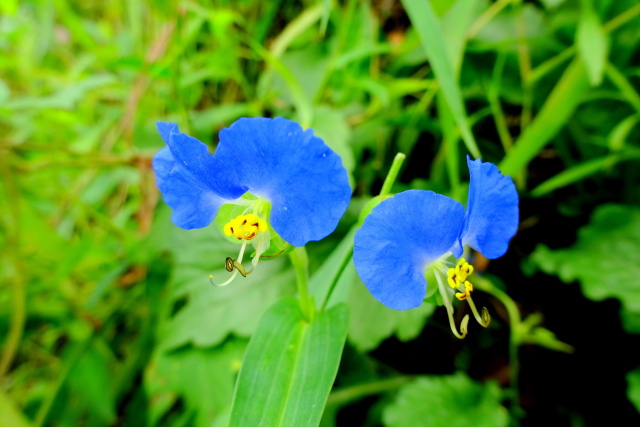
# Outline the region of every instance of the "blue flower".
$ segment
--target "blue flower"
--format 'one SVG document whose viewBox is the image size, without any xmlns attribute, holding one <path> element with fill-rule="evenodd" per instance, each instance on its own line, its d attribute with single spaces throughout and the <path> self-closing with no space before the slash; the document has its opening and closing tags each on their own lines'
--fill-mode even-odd
<svg viewBox="0 0 640 427">
<path fill-rule="evenodd" d="M 225 234 L 244 240 L 241 253 L 235 263 L 240 265 L 245 242 L 257 236 L 264 237 L 254 261 L 268 247 L 269 232 L 250 215 L 255 215 L 292 246 L 303 246 L 309 241 L 322 239 L 332 232 L 349 204 L 351 192 L 346 171 L 342 165 L 341 158 L 310 130 L 304 130 L 295 122 L 281 118 L 242 118 L 218 133 L 220 140 L 214 155 L 209 153 L 206 145 L 194 138 L 180 132 L 174 123 L 157 122 L 158 130 L 167 146 L 159 151 L 153 159 L 153 166 L 164 200 L 173 209 L 172 222 L 183 229 L 203 228 L 212 222 L 223 204 L 246 206 L 245 212 L 237 218 L 228 218 Z M 247 220 L 253 223 L 240 232 Z"/>
<path fill-rule="evenodd" d="M 467 245 L 490 259 L 498 258 L 507 251 L 509 241 L 516 231 L 518 224 L 518 195 L 512 180 L 502 175 L 495 165 L 467 158 L 471 179 L 466 213 L 461 204 L 448 197 L 429 191 L 411 190 L 400 193 L 380 203 L 366 218 L 362 227 L 355 235 L 354 262 L 360 277 L 374 297 L 388 307 L 399 310 L 411 309 L 422 304 L 427 290 L 426 272 L 429 268 L 434 272 L 444 303 L 448 310 L 452 321 L 452 306 L 449 300 L 450 293 L 455 292 L 458 299 L 468 300 L 476 317 L 483 324 L 488 324 L 488 314 L 485 309 L 480 317 L 470 296 L 472 285 L 466 279 L 474 270 L 463 258 L 455 266 L 446 260 L 452 256 L 459 259 L 463 252 L 463 247 Z M 463 329 L 463 337 L 466 332 L 467 317 Z M 446 281 L 451 289 L 445 286 Z"/>
</svg>

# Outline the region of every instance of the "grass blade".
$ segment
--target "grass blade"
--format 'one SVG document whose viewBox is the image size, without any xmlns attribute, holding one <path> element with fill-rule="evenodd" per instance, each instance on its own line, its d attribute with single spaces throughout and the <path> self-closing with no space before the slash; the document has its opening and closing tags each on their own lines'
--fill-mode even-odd
<svg viewBox="0 0 640 427">
<path fill-rule="evenodd" d="M 459 127 L 462 138 L 470 153 L 475 157 L 480 157 L 481 155 L 474 137 L 468 124 L 462 95 L 459 87 L 454 78 L 455 74 L 452 64 L 452 59 L 448 57 L 445 43 L 439 21 L 429 0 L 401 0 L 410 19 L 419 36 L 422 45 L 456 123 Z"/>
<path fill-rule="evenodd" d="M 591 86 L 584 64 L 580 58 L 576 57 L 566 70 L 554 88 L 537 116 L 525 130 L 511 150 L 500 164 L 500 170 L 505 174 L 513 176 L 520 172 L 559 131 L 566 123 L 582 100 L 584 95 Z"/>
</svg>

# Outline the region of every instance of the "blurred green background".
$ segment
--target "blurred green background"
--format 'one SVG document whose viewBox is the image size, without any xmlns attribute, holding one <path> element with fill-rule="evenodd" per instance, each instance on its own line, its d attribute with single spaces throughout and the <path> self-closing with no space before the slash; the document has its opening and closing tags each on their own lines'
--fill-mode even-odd
<svg viewBox="0 0 640 427">
<path fill-rule="evenodd" d="M 473 325 L 464 342 L 451 337 L 444 311 L 428 304 L 407 312 L 395 312 L 375 302 L 350 266 L 341 285 L 348 294 L 350 317 L 348 342 L 322 425 L 405 426 L 538 424 L 549 419 L 573 426 L 640 422 L 640 206 L 640 4 L 635 0 L 417 0 L 271 1 L 141 0 L 119 1 L 1 0 L 0 7 L 0 426 L 225 425 L 235 382 L 249 338 L 262 313 L 282 296 L 295 294 L 294 277 L 286 259 L 262 263 L 260 272 L 221 290 L 208 285 L 209 273 L 223 274 L 223 259 L 235 250 L 214 227 L 188 231 L 173 226 L 155 184 L 150 159 L 164 144 L 154 128 L 156 120 L 175 121 L 182 130 L 215 148 L 218 131 L 244 116 L 284 116 L 311 128 L 341 155 L 354 189 L 353 203 L 333 236 L 308 246 L 312 270 L 317 268 L 356 221 L 361 207 L 378 192 L 396 151 L 409 156 L 394 190 L 430 189 L 465 202 L 468 177 L 464 157 L 469 153 L 495 163 L 515 180 L 521 195 L 521 226 L 506 257 L 490 263 L 478 257 L 474 263 L 485 279 L 509 293 L 523 322 L 517 331 L 510 330 L 510 315 L 497 298 L 479 295 L 494 317 L 487 331 Z M 510 341 L 520 352 L 509 354 Z"/>
</svg>

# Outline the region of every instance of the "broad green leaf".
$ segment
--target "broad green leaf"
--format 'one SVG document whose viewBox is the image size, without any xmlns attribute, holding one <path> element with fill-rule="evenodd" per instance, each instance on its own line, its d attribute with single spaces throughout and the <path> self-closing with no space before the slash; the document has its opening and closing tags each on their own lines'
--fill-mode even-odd
<svg viewBox="0 0 640 427">
<path fill-rule="evenodd" d="M 1 106 L 8 100 L 11 95 L 11 91 L 7 85 L 4 81 L 4 80 L 0 79 L 0 106 Z"/>
<path fill-rule="evenodd" d="M 259 109 L 253 105 L 248 103 L 232 103 L 217 106 L 202 110 L 193 111 L 189 113 L 189 120 L 192 130 L 195 135 L 204 135 L 209 133 L 213 129 L 217 129 L 230 126 L 233 122 L 242 117 L 249 116 L 256 116 L 260 115 Z"/>
<path fill-rule="evenodd" d="M 73 395 L 78 397 L 87 407 L 90 413 L 106 425 L 114 422 L 116 418 L 116 405 L 113 387 L 111 367 L 114 361 L 111 352 L 104 343 L 94 340 L 84 353 L 74 364 L 69 374 L 67 386 L 73 391 Z"/>
<path fill-rule="evenodd" d="M 553 251 L 542 245 L 537 247 L 531 258 L 545 273 L 557 275 L 563 281 L 569 283 L 576 280 L 580 282 L 583 292 L 588 298 L 598 301 L 613 297 L 620 300 L 624 309 L 632 314 L 640 314 L 640 283 L 637 279 L 640 274 L 640 208 L 620 205 L 603 205 L 596 209 L 588 225 L 580 229 L 576 244 L 570 248 Z"/>
<path fill-rule="evenodd" d="M 0 390 L 0 414 L 3 414 L 0 418 L 0 427 L 29 427 L 31 424 L 28 419 L 16 406 L 9 396 Z"/>
<path fill-rule="evenodd" d="M 196 348 L 188 346 L 175 351 L 167 352 L 160 351 L 155 354 L 145 372 L 145 389 L 149 397 L 151 421 L 159 421 L 179 398 L 183 397 L 184 411 L 194 413 L 193 426 L 210 426 L 217 417 L 225 412 L 230 405 L 235 382 L 246 346 L 246 340 L 231 339 L 219 346 L 207 348 Z"/>
<path fill-rule="evenodd" d="M 448 56 L 451 60 L 456 76 L 459 76 L 467 40 L 466 34 L 473 19 L 479 15 L 479 9 L 482 5 L 482 2 L 477 0 L 458 0 L 447 11 L 441 18 L 443 34 L 443 39 L 446 45 Z"/>
<path fill-rule="evenodd" d="M 336 306 L 327 311 L 318 313 L 310 324 L 305 321 L 299 307 L 298 301 L 292 298 L 284 298 L 265 313 L 249 344 L 235 391 L 229 426 L 236 427 L 271 426 L 318 426 L 338 368 L 346 335 L 347 311 L 344 305 Z"/>
<path fill-rule="evenodd" d="M 402 2 L 413 25 L 420 37 L 421 43 L 426 53 L 445 98 L 469 152 L 475 157 L 480 157 L 480 152 L 467 121 L 462 94 L 456 80 L 453 65 L 454 58 L 448 56 L 442 29 L 429 0 L 403 0 Z"/>
<path fill-rule="evenodd" d="M 589 81 L 585 67 L 580 58 L 575 58 L 565 71 L 547 99 L 537 116 L 525 130 L 515 144 L 512 150 L 508 153 L 500 164 L 499 168 L 506 175 L 514 175 L 520 172 L 561 129 L 566 123 L 582 100 L 585 94 L 590 87 Z"/>
<path fill-rule="evenodd" d="M 626 379 L 628 384 L 627 389 L 627 397 L 640 413 L 640 368 L 630 372 L 626 375 Z"/>
<path fill-rule="evenodd" d="M 580 53 L 585 65 L 592 85 L 596 86 L 601 83 L 608 54 L 608 40 L 597 15 L 594 10 L 590 0 L 582 0 L 582 12 L 577 31 L 577 43 Z"/>
<path fill-rule="evenodd" d="M 311 127 L 314 131 L 315 135 L 323 139 L 326 144 L 341 157 L 342 163 L 352 180 L 351 174 L 355 166 L 355 161 L 353 151 L 349 145 L 351 137 L 351 129 L 347 123 L 344 114 L 339 111 L 328 106 L 321 105 L 314 109 L 314 118 Z"/>
<path fill-rule="evenodd" d="M 401 341 L 407 341 L 416 337 L 420 333 L 428 319 L 435 309 L 433 304 L 425 304 L 410 310 L 399 311 L 388 308 L 374 298 L 367 289 L 365 285 L 360 281 L 355 273 L 355 268 L 352 262 L 349 267 L 353 272 L 353 283 L 348 299 L 350 314 L 348 336 L 350 342 L 361 351 L 368 351 L 374 349 L 385 339 L 395 334 Z"/>
<path fill-rule="evenodd" d="M 223 288 L 217 288 L 210 285 L 208 276 L 210 268 L 204 260 L 198 265 L 182 263 L 176 266 L 172 288 L 174 301 L 178 302 L 185 298 L 187 303 L 174 315 L 169 318 L 161 331 L 161 346 L 174 347 L 190 342 L 200 346 L 209 346 L 219 344 L 229 333 L 245 337 L 250 335 L 263 312 L 283 295 L 293 293 L 293 272 L 283 269 L 282 261 L 261 261 L 253 274 L 245 278 L 238 275 L 235 281 Z M 221 255 L 236 256 L 232 253 L 222 254 L 211 251 L 206 255 L 220 254 L 215 258 L 220 268 L 213 271 L 214 280 L 223 281 L 230 275 L 222 266 L 224 259 Z"/>
<path fill-rule="evenodd" d="M 224 269 L 225 257 L 237 258 L 240 246 L 226 241 L 219 231 L 210 227 L 194 230 L 182 230 L 170 223 L 168 208 L 158 217 L 156 230 L 147 243 L 157 249 L 165 249 L 173 254 L 175 264 L 169 287 L 169 306 L 174 306 L 162 319 L 158 334 L 161 348 L 172 348 L 189 343 L 205 347 L 217 345 L 230 333 L 244 338 L 250 335 L 264 312 L 283 295 L 294 293 L 294 273 L 283 268 L 283 259 L 259 262 L 254 273 L 246 277 L 238 275 L 233 282 L 222 288 L 211 286 L 208 275 L 213 274 L 215 281 L 220 282 L 227 279 L 231 273 Z M 246 255 L 243 261 L 248 266 Z"/>
<path fill-rule="evenodd" d="M 626 310 L 622 310 L 620 313 L 622 323 L 625 330 L 632 333 L 640 333 L 640 312 L 634 312 Z"/>
<path fill-rule="evenodd" d="M 541 0 L 541 2 L 545 7 L 547 9 L 552 9 L 557 7 L 566 1 L 567 0 Z"/>
<path fill-rule="evenodd" d="M 473 381 L 461 372 L 450 376 L 440 376 L 420 377 L 415 381 L 402 387 L 393 402 L 384 409 L 383 418 L 385 426 L 392 427 L 465 427 L 469 426 L 480 427 L 494 427 L 507 426 L 509 420 L 507 411 L 500 403 L 501 398 L 499 387 L 494 383 L 481 384 Z"/>
</svg>

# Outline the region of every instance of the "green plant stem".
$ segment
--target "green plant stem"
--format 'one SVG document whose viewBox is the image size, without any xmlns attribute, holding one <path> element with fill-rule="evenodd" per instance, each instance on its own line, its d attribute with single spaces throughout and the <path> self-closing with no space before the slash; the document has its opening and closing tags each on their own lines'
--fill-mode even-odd
<svg viewBox="0 0 640 427">
<path fill-rule="evenodd" d="M 406 155 L 402 153 L 397 153 L 386 177 L 379 195 L 384 197 L 390 194 L 394 183 L 400 171 L 402 164 L 406 157 Z M 348 256 L 345 257 L 327 292 L 326 296 L 322 304 L 321 310 L 324 310 L 331 298 L 332 293 L 340 280 L 349 263 L 352 259 L 353 241 Z"/>
<path fill-rule="evenodd" d="M 483 27 L 489 22 L 501 11 L 507 6 L 511 3 L 518 2 L 522 0 L 498 0 L 485 10 L 471 26 L 466 34 L 466 38 L 470 39 L 476 36 Z"/>
<path fill-rule="evenodd" d="M 19 192 L 15 177 L 7 160 L 10 153 L 0 153 L 0 171 L 7 198 L 6 202 L 9 210 L 6 227 L 7 231 L 6 246 L 6 253 L 10 263 L 13 267 L 12 285 L 13 289 L 13 306 L 10 327 L 0 359 L 0 379 L 8 372 L 18 350 L 23 333 L 26 317 L 26 294 L 22 264 L 18 256 L 20 236 Z"/>
<path fill-rule="evenodd" d="M 296 247 L 289 255 L 290 259 L 295 271 L 298 290 L 300 301 L 300 307 L 303 314 L 307 321 L 312 322 L 315 311 L 314 306 L 310 298 L 309 287 L 308 256 L 305 247 Z"/>
<path fill-rule="evenodd" d="M 640 3 L 623 12 L 612 19 L 603 26 L 603 31 L 610 32 L 618 28 L 637 16 L 640 15 Z"/>
<path fill-rule="evenodd" d="M 483 280 L 478 282 L 480 289 L 488 293 L 496 298 L 504 305 L 508 315 L 510 324 L 509 354 L 510 384 L 511 391 L 510 395 L 511 407 L 511 412 L 517 420 L 522 416 L 523 412 L 519 402 L 519 365 L 518 348 L 520 341 L 519 333 L 520 333 L 522 321 L 519 311 L 515 303 L 507 294 L 487 280 Z"/>
<path fill-rule="evenodd" d="M 412 381 L 414 377 L 406 376 L 402 376 L 357 385 L 339 389 L 331 393 L 327 401 L 327 406 L 333 405 L 338 406 L 342 406 L 368 396 L 377 394 L 396 389 Z"/>
<path fill-rule="evenodd" d="M 341 278 L 344 271 L 351 261 L 353 257 L 353 248 L 350 249 L 349 255 L 344 258 L 343 262 L 340 266 L 338 271 L 331 283 L 328 290 L 327 295 L 323 302 L 321 307 L 321 311 L 324 311 L 326 307 L 330 300 L 330 297 L 334 289 Z"/>
<path fill-rule="evenodd" d="M 570 46 L 554 57 L 543 62 L 529 73 L 527 84 L 531 86 L 535 82 L 552 70 L 552 69 L 571 58 L 578 50 L 575 44 Z M 628 9 L 606 23 L 602 27 L 605 32 L 609 33 L 614 31 L 638 15 L 640 15 L 640 4 L 639 4 Z"/>
<path fill-rule="evenodd" d="M 335 69 L 339 58 L 343 52 L 348 41 L 349 33 L 353 27 L 353 23 L 352 22 L 358 2 L 357 0 L 348 0 L 346 7 L 341 16 L 341 25 L 338 26 L 338 32 L 335 45 L 328 59 L 326 67 L 321 77 L 315 94 L 314 95 L 313 102 L 317 104 L 321 103 L 325 89 L 329 81 L 331 76 Z"/>
<path fill-rule="evenodd" d="M 403 162 L 407 156 L 402 153 L 397 153 L 394 159 L 390 169 L 386 177 L 379 195 L 382 196 L 386 196 L 390 194 L 394 183 L 398 175 Z"/>
</svg>

